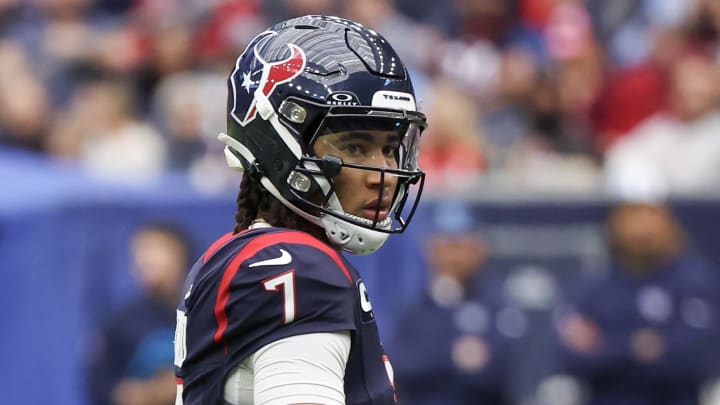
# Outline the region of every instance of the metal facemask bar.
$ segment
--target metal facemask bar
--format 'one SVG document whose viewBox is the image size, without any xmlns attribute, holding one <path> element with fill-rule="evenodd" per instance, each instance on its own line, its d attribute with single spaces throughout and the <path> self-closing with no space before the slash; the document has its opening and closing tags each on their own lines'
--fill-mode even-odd
<svg viewBox="0 0 720 405">
<path fill-rule="evenodd" d="M 342 167 L 361 170 L 379 172 L 381 177 L 380 181 L 381 185 L 378 191 L 378 204 L 375 210 L 375 217 L 371 220 L 355 216 L 351 214 L 337 211 L 329 208 L 325 204 L 321 205 L 307 200 L 305 202 L 321 212 L 366 228 L 387 233 L 402 233 L 410 222 L 417 208 L 424 185 L 425 173 L 421 171 L 410 173 L 401 169 L 380 168 L 343 162 L 338 158 L 331 155 L 324 158 L 306 157 L 302 161 L 315 163 L 321 169 L 311 169 L 298 167 L 296 171 L 309 176 L 319 176 L 331 178 L 331 173 L 338 173 Z M 391 200 L 392 204 L 389 210 L 390 216 L 382 222 L 379 218 L 384 185 L 388 175 L 398 176 L 398 183 Z M 331 186 L 322 199 L 327 202 L 334 197 L 335 187 Z M 411 194 L 413 198 L 407 215 L 402 215 Z M 417 193 L 409 193 L 410 186 L 417 186 Z M 393 226 L 393 219 L 399 226 Z"/>
<path fill-rule="evenodd" d="M 327 115 L 318 126 L 310 141 L 311 148 L 322 137 L 336 131 L 371 131 L 376 130 L 395 131 L 398 135 L 396 160 L 398 167 L 379 167 L 350 162 L 338 156 L 328 155 L 319 158 L 306 153 L 295 171 L 316 179 L 326 179 L 321 198 L 314 201 L 304 201 L 316 210 L 362 227 L 388 233 L 402 233 L 413 217 L 423 189 L 425 174 L 418 168 L 418 147 L 420 135 L 426 126 L 424 115 L 420 113 L 369 107 L 344 106 L 329 108 Z M 338 175 L 343 167 L 356 170 L 374 171 L 380 173 L 380 184 L 378 192 L 378 205 L 375 210 L 375 216 L 372 220 L 333 210 L 332 205 L 341 206 L 334 193 L 335 189 L 333 182 L 329 180 Z M 398 180 L 392 197 L 387 218 L 383 220 L 379 218 L 387 176 L 396 176 Z M 405 217 L 403 213 L 411 194 L 413 199 Z M 417 192 L 411 193 L 410 188 L 417 185 Z"/>
</svg>

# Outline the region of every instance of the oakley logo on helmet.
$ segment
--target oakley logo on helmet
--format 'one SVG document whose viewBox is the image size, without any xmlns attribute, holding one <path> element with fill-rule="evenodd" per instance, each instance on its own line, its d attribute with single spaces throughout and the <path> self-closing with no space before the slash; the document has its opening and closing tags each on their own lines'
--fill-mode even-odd
<svg viewBox="0 0 720 405">
<path fill-rule="evenodd" d="M 291 54 L 287 59 L 275 62 L 267 62 L 259 55 L 257 43 L 254 48 L 254 53 L 256 58 L 262 65 L 262 70 L 254 72 L 243 72 L 243 80 L 241 87 L 245 89 L 250 98 L 247 110 L 241 120 L 238 116 L 244 111 L 240 111 L 241 106 L 235 104 L 231 114 L 240 125 L 245 126 L 255 118 L 257 112 L 256 103 L 255 92 L 259 92 L 267 98 L 271 95 L 278 85 L 288 82 L 301 74 L 305 68 L 306 62 L 306 58 L 305 54 L 301 48 L 293 44 L 286 45 L 291 49 Z M 232 85 L 237 99 L 237 88 L 234 75 Z M 259 73 L 261 74 L 259 80 L 252 80 Z M 240 60 L 236 66 L 240 67 Z M 257 88 L 254 92 L 250 88 Z"/>
<path fill-rule="evenodd" d="M 341 105 L 345 106 L 350 105 L 358 105 L 359 103 L 356 95 L 350 92 L 335 92 L 335 93 L 330 94 L 326 104 L 335 105 Z"/>
</svg>

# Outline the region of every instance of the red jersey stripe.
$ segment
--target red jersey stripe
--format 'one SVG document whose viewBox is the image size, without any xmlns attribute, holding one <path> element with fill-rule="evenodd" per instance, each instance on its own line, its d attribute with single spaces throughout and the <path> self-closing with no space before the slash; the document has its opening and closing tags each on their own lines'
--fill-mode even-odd
<svg viewBox="0 0 720 405">
<path fill-rule="evenodd" d="M 214 340 L 219 343 L 222 339 L 228 324 L 226 306 L 230 296 L 230 285 L 235 276 L 244 262 L 266 247 L 280 243 L 299 244 L 310 246 L 324 252 L 338 265 L 348 280 L 352 283 L 352 277 L 347 267 L 343 261 L 338 251 L 321 241 L 304 232 L 296 231 L 283 231 L 262 234 L 251 240 L 233 259 L 225 270 L 219 288 L 216 300 L 215 311 L 215 315 L 218 327 L 214 336 Z"/>
<path fill-rule="evenodd" d="M 224 235 L 214 242 L 206 251 L 203 256 L 203 264 L 207 263 L 212 256 L 220 249 L 231 240 L 238 236 L 250 230 L 246 229 L 236 234 L 231 232 Z"/>
<path fill-rule="evenodd" d="M 215 241 L 206 251 L 203 256 L 203 263 L 207 263 L 210 258 L 215 253 L 230 240 L 235 235 L 231 232 L 224 235 Z"/>
</svg>

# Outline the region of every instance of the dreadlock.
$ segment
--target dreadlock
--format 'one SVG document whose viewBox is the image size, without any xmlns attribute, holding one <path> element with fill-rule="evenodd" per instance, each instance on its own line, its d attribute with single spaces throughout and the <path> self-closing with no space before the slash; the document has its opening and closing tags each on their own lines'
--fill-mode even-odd
<svg viewBox="0 0 720 405">
<path fill-rule="evenodd" d="M 272 195 L 260 184 L 259 177 L 249 173 L 243 176 L 237 198 L 237 211 L 235 215 L 236 224 L 233 233 L 237 233 L 247 228 L 257 219 L 261 218 L 274 226 L 296 229 L 306 232 L 319 239 L 327 242 L 327 238 L 322 228 L 306 220 L 288 208 Z"/>
</svg>

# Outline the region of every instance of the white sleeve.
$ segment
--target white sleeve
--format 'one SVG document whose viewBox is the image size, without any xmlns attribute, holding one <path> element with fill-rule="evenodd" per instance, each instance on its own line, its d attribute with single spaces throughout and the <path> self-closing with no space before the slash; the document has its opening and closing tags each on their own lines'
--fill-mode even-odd
<svg viewBox="0 0 720 405">
<path fill-rule="evenodd" d="M 247 358 L 229 377 L 225 384 L 225 400 L 232 404 L 279 405 L 300 404 L 345 405 L 344 378 L 346 364 L 350 353 L 351 342 L 349 330 L 330 333 L 315 333 L 292 336 L 268 344 Z"/>
</svg>

